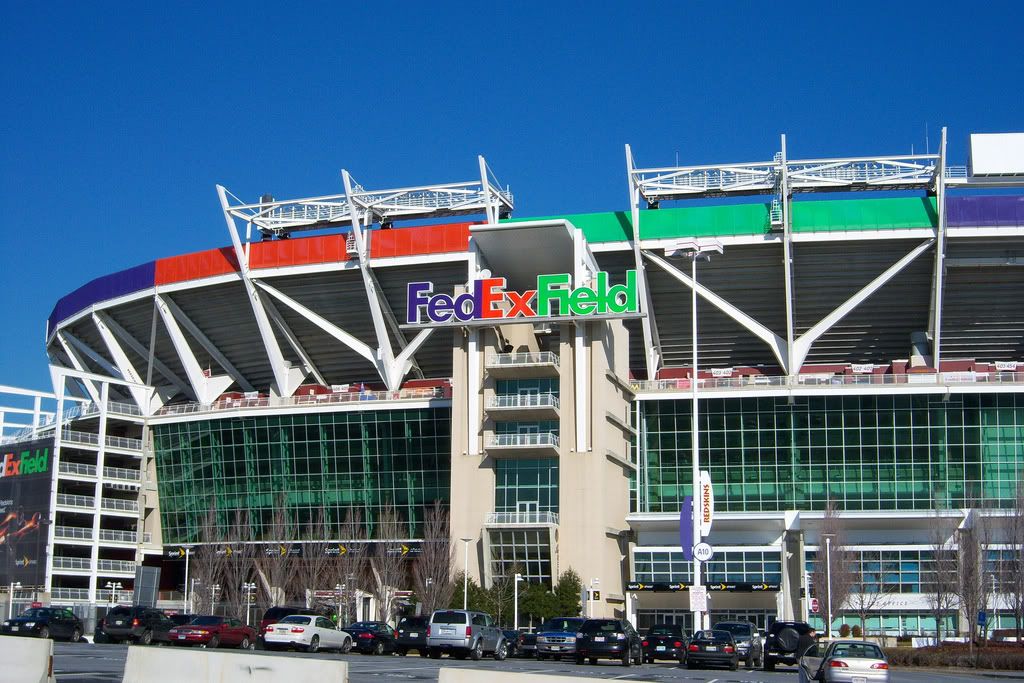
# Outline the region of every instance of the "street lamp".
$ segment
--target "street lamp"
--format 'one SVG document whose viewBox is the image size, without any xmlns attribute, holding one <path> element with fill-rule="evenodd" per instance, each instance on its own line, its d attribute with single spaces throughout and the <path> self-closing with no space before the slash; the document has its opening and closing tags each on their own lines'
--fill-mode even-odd
<svg viewBox="0 0 1024 683">
<path fill-rule="evenodd" d="M 346 588 L 346 584 L 338 583 L 335 588 L 338 604 L 336 628 L 340 630 L 343 625 L 341 617 L 344 598 L 344 592 Z"/>
<path fill-rule="evenodd" d="M 469 543 L 475 539 L 464 537 L 459 539 L 464 543 L 464 600 L 463 609 L 468 610 L 468 572 L 469 550 Z"/>
<path fill-rule="evenodd" d="M 110 601 L 112 605 L 118 602 L 118 593 L 123 587 L 121 582 L 108 581 L 105 586 L 110 592 Z"/>
<path fill-rule="evenodd" d="M 14 590 L 21 589 L 22 585 L 20 582 L 11 582 L 9 588 L 9 593 L 8 618 L 14 617 L 13 612 Z"/>
<path fill-rule="evenodd" d="M 832 605 L 831 582 L 831 563 L 830 558 L 831 542 L 832 538 L 830 534 L 825 536 L 826 548 L 826 589 L 827 593 L 826 606 L 826 613 L 827 621 L 825 627 L 825 631 L 826 637 L 831 637 L 832 619 Z"/>
<path fill-rule="evenodd" d="M 248 626 L 250 622 L 250 609 L 252 601 L 252 595 L 256 588 L 256 584 L 253 582 L 243 582 L 242 587 L 246 600 L 246 625 Z"/>
<path fill-rule="evenodd" d="M 192 614 L 194 611 L 194 597 L 196 588 L 195 587 L 197 583 L 201 585 L 202 581 L 199 579 L 194 577 L 190 579 L 188 602 L 186 606 L 186 614 Z"/>
<path fill-rule="evenodd" d="M 185 579 L 184 584 L 184 588 L 183 609 L 186 614 L 190 613 L 189 607 L 190 603 L 190 587 L 189 582 L 190 554 L 191 546 L 185 546 L 185 564 L 184 575 Z"/>
<path fill-rule="evenodd" d="M 521 573 L 516 573 L 514 579 L 514 630 L 518 631 L 519 608 L 518 605 L 518 584 L 525 580 Z"/>
<path fill-rule="evenodd" d="M 712 253 L 723 253 L 723 246 L 718 240 L 683 240 L 676 243 L 672 249 L 666 249 L 666 257 L 683 253 L 691 260 L 691 339 L 692 345 L 691 406 L 691 475 L 693 496 L 693 509 L 692 522 L 694 543 L 701 543 L 700 517 L 697 513 L 699 502 L 698 486 L 700 479 L 699 454 L 698 364 L 697 285 L 697 260 L 709 261 Z M 701 586 L 701 561 L 693 557 L 693 586 Z M 693 613 L 694 629 L 703 628 L 703 613 L 692 609 Z"/>
<path fill-rule="evenodd" d="M 216 595 L 220 588 L 219 584 L 213 584 L 210 586 L 211 602 L 211 612 L 213 612 L 216 602 Z"/>
</svg>

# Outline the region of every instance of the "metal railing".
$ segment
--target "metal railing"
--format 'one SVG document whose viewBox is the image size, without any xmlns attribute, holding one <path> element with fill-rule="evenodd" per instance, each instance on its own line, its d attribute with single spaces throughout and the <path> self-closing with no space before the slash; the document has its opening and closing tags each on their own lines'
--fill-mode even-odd
<svg viewBox="0 0 1024 683">
<path fill-rule="evenodd" d="M 67 494 L 60 494 L 58 493 L 56 497 L 56 505 L 61 506 L 81 508 L 87 508 L 91 509 L 95 507 L 95 498 L 90 496 L 86 496 Z"/>
<path fill-rule="evenodd" d="M 954 372 L 911 374 L 861 374 L 805 373 L 791 377 L 759 375 L 721 378 L 697 378 L 698 391 L 741 389 L 795 388 L 833 386 L 877 386 L 924 385 L 941 386 L 981 384 L 1024 384 L 1024 372 L 983 372 L 964 371 Z M 643 381 L 632 381 L 631 385 L 635 393 L 680 392 L 692 392 L 692 384 L 689 378 Z"/>
<path fill-rule="evenodd" d="M 130 543 L 134 544 L 138 542 L 138 533 L 134 531 L 113 530 L 107 529 L 100 529 L 99 534 L 100 541 L 104 541 L 124 543 Z"/>
<path fill-rule="evenodd" d="M 97 602 L 106 602 L 129 603 L 133 601 L 133 590 L 121 590 L 113 591 L 109 589 L 96 589 L 96 598 Z"/>
<path fill-rule="evenodd" d="M 102 572 L 135 573 L 136 563 L 132 561 L 103 559 L 99 559 L 97 565 L 97 571 Z"/>
<path fill-rule="evenodd" d="M 539 393 L 535 394 L 523 394 L 495 395 L 490 397 L 487 402 L 487 407 L 491 409 L 514 408 L 558 408 L 560 404 L 558 396 L 552 393 Z"/>
<path fill-rule="evenodd" d="M 62 430 L 61 437 L 65 442 L 98 446 L 99 444 L 99 435 L 95 433 L 78 431 L 65 428 Z M 142 450 L 142 443 L 141 439 L 137 439 L 117 436 L 107 436 L 105 440 L 105 445 L 109 447 L 130 450 Z"/>
<path fill-rule="evenodd" d="M 51 600 L 89 600 L 89 590 L 85 588 L 53 587 L 50 592 Z"/>
<path fill-rule="evenodd" d="M 126 511 L 137 512 L 139 508 L 137 501 L 117 499 L 113 498 L 103 498 L 101 502 L 101 510 L 120 511 Z"/>
<path fill-rule="evenodd" d="M 141 471 L 126 468 L 112 467 L 103 467 L 103 475 L 105 479 L 110 479 L 123 480 L 137 482 L 141 479 Z"/>
<path fill-rule="evenodd" d="M 54 533 L 56 538 L 61 539 L 84 540 L 92 540 L 94 536 L 92 528 L 85 527 L 63 526 L 56 526 Z"/>
<path fill-rule="evenodd" d="M 90 558 L 83 558 L 56 556 L 53 559 L 53 569 L 76 570 L 83 570 L 87 571 L 92 569 L 92 563 Z"/>
<path fill-rule="evenodd" d="M 91 402 L 71 407 L 64 412 L 64 416 L 67 420 L 92 416 L 100 413 L 100 405 Z M 108 401 L 107 406 L 107 412 L 112 414 L 136 416 L 142 416 L 142 412 L 136 404 L 117 401 Z"/>
<path fill-rule="evenodd" d="M 487 514 L 485 524 L 490 525 L 556 525 L 560 522 L 558 513 L 546 511 L 523 511 L 521 512 L 492 512 Z"/>
<path fill-rule="evenodd" d="M 556 353 L 545 351 L 547 352 L 536 352 L 509 353 L 489 354 L 486 358 L 486 367 L 491 368 L 534 366 L 550 365 L 557 366 L 559 362 L 559 357 Z"/>
<path fill-rule="evenodd" d="M 62 474 L 69 474 L 83 476 L 95 477 L 97 473 L 97 467 L 94 465 L 70 462 L 61 460 L 57 471 Z"/>
<path fill-rule="evenodd" d="M 154 416 L 182 415 L 255 408 L 275 408 L 295 406 L 346 404 L 366 401 L 418 401 L 451 398 L 450 387 L 411 387 L 394 391 L 351 391 L 276 397 L 262 396 L 254 398 L 223 399 L 211 404 L 193 403 L 166 405 L 156 412 Z"/>
<path fill-rule="evenodd" d="M 511 434 L 493 434 L 487 439 L 487 448 L 501 448 L 506 447 L 510 448 L 523 447 L 552 447 L 557 448 L 560 442 L 558 435 L 552 432 L 541 432 L 537 433 Z"/>
</svg>

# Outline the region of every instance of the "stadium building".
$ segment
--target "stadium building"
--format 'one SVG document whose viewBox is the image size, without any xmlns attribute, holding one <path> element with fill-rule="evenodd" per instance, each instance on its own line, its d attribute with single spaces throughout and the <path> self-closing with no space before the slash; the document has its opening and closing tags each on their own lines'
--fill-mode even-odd
<svg viewBox="0 0 1024 683">
<path fill-rule="evenodd" d="M 366 190 L 343 171 L 343 195 L 245 203 L 218 186 L 231 247 L 164 258 L 96 279 L 57 301 L 46 328 L 59 414 L 87 400 L 97 413 L 54 433 L 56 471 L 77 470 L 56 480 L 46 587 L 53 598 L 98 599 L 116 561 L 156 562 L 161 549 L 202 543 L 201 522 L 212 506 L 229 532 L 239 510 L 260 535 L 283 493 L 292 518 L 301 525 L 323 511 L 332 526 L 358 507 L 371 527 L 382 505 L 398 505 L 411 543 L 420 538 L 424 507 L 437 499 L 449 504 L 458 562 L 486 586 L 518 569 L 531 581 L 548 582 L 573 567 L 592 591 L 586 609 L 593 615 L 624 614 L 643 627 L 657 619 L 692 623 L 693 566 L 680 545 L 680 512 L 696 472 L 707 471 L 714 495 L 713 556 L 700 567 L 712 617 L 811 618 L 805 572 L 822 550 L 821 521 L 829 499 L 840 509 L 848 548 L 887 596 L 872 608 L 872 627 L 905 634 L 934 631 L 928 596 L 937 518 L 953 530 L 970 520 L 969 510 L 1012 506 L 1024 451 L 1024 222 L 1022 136 L 972 135 L 969 166 L 947 161 L 945 137 L 937 154 L 790 160 L 785 146 L 769 161 L 661 168 L 637 168 L 627 146 L 628 203 L 618 212 L 512 219 L 513 196 L 495 181 L 483 158 L 474 181 L 391 190 Z M 134 555 L 88 544 L 114 531 L 137 534 Z"/>
</svg>

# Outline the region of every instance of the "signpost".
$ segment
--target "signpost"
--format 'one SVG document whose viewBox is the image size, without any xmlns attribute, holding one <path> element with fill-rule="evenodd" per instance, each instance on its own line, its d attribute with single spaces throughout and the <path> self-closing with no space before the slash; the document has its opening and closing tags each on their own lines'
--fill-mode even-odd
<svg viewBox="0 0 1024 683">
<path fill-rule="evenodd" d="M 693 547 L 693 558 L 701 562 L 707 562 L 714 556 L 714 548 L 709 544 L 704 542 L 700 542 Z"/>
<path fill-rule="evenodd" d="M 708 608 L 707 593 L 707 588 L 703 586 L 692 586 L 689 594 L 691 610 L 698 612 L 707 612 Z"/>
<path fill-rule="evenodd" d="M 810 611 L 815 614 L 818 614 L 820 610 L 820 604 L 818 598 L 810 598 Z"/>
</svg>

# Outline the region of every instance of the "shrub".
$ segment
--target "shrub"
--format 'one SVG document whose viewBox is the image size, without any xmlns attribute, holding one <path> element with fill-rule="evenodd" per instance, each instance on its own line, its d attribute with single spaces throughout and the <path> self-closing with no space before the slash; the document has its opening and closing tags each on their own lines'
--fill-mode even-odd
<svg viewBox="0 0 1024 683">
<path fill-rule="evenodd" d="M 891 666 L 948 667 L 959 667 L 995 670 L 1024 671 L 1024 650 L 1017 646 L 988 645 L 984 647 L 975 649 L 975 655 L 972 660 L 967 644 L 948 644 L 936 647 L 912 648 L 901 647 L 884 649 Z"/>
<path fill-rule="evenodd" d="M 841 625 L 839 633 L 840 633 L 840 637 L 846 638 L 850 636 L 851 629 L 849 625 L 845 623 Z"/>
<path fill-rule="evenodd" d="M 861 638 L 863 634 L 860 625 L 853 625 L 851 632 L 852 637 L 857 638 Z"/>
</svg>

